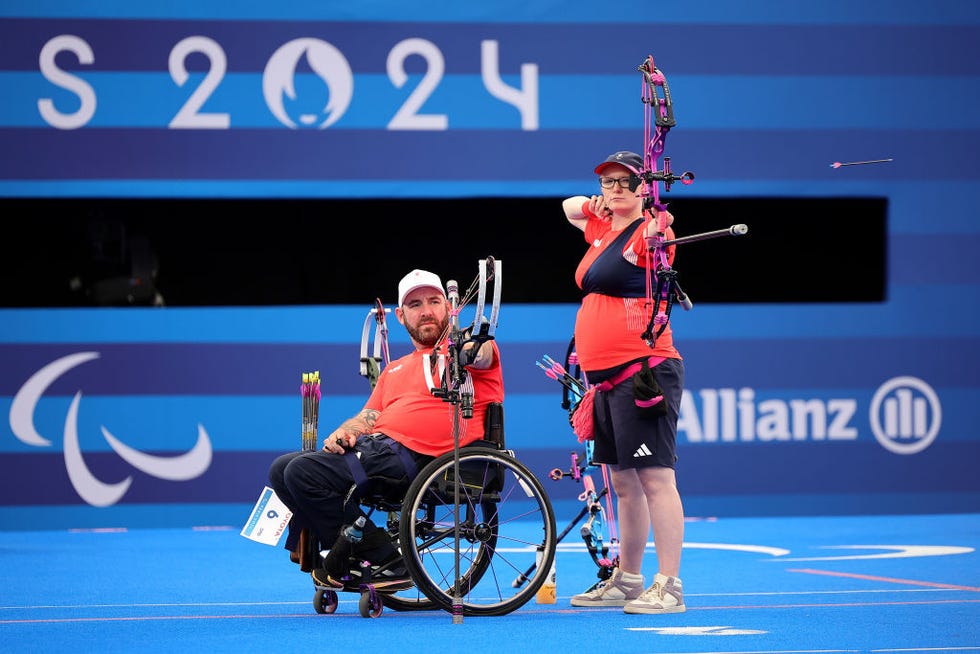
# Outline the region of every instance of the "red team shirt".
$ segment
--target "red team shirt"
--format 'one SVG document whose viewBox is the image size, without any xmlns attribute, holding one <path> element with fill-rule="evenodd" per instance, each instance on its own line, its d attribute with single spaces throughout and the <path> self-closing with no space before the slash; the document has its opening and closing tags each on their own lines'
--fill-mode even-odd
<svg viewBox="0 0 980 654">
<path fill-rule="evenodd" d="M 658 338 L 654 348 L 650 348 L 640 336 L 648 325 L 652 311 L 646 304 L 644 289 L 636 280 L 643 280 L 636 270 L 644 271 L 648 254 L 644 233 L 645 221 L 640 221 L 638 226 L 632 225 L 625 227 L 626 231 L 632 230 L 621 252 L 622 259 L 632 265 L 608 268 L 602 273 L 601 280 L 604 292 L 588 292 L 584 297 L 576 318 L 575 345 L 582 370 L 591 371 L 606 370 L 645 357 L 682 358 L 673 345 L 670 323 Z M 624 231 L 611 231 L 611 223 L 589 213 L 584 232 L 585 239 L 591 246 L 582 259 L 575 273 L 575 280 L 580 289 L 584 290 L 588 274 L 597 275 L 593 264 Z M 668 263 L 673 261 L 675 248 L 668 249 Z M 667 227 L 666 238 L 675 238 L 672 229 Z M 605 262 L 612 261 L 606 256 Z"/>
<path fill-rule="evenodd" d="M 432 355 L 432 350 L 416 351 L 389 363 L 383 370 L 365 408 L 381 411 L 374 430 L 385 434 L 414 451 L 425 455 L 438 456 L 453 449 L 453 405 L 432 397 L 425 371 L 426 364 L 424 354 Z M 489 403 L 503 401 L 504 395 L 499 353 L 495 342 L 491 342 L 494 352 L 494 364 L 488 369 L 468 369 L 464 390 L 472 390 L 474 397 L 474 413 L 471 419 L 461 420 L 460 446 L 483 438 L 486 410 Z M 432 374 L 433 383 L 439 385 L 441 376 L 437 368 Z"/>
</svg>

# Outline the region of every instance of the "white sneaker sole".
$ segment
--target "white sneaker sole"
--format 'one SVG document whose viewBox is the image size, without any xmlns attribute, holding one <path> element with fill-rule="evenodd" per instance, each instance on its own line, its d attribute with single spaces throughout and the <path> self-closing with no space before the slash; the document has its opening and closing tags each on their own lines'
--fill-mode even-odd
<svg viewBox="0 0 980 654">
<path fill-rule="evenodd" d="M 681 605 L 669 607 L 649 607 L 631 606 L 628 604 L 624 606 L 624 612 L 631 614 L 667 614 L 682 613 L 686 611 L 686 605 Z"/>
<path fill-rule="evenodd" d="M 571 606 L 578 607 L 625 607 L 631 600 L 577 600 L 573 597 L 570 601 Z"/>
</svg>

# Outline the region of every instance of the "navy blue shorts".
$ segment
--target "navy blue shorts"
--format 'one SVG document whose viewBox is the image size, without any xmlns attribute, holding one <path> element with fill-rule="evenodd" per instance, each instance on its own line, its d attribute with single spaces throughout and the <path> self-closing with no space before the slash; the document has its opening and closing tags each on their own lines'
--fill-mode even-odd
<svg viewBox="0 0 980 654">
<path fill-rule="evenodd" d="M 634 403 L 633 388 L 633 379 L 629 378 L 608 391 L 595 393 L 594 416 L 595 432 L 593 462 L 614 465 L 621 469 L 634 468 L 663 467 L 674 468 L 677 460 L 676 451 L 676 440 L 678 416 L 684 381 L 684 368 L 682 360 L 668 358 L 653 368 L 654 375 L 663 392 L 667 407 L 666 415 L 654 416 L 645 415 Z"/>
</svg>

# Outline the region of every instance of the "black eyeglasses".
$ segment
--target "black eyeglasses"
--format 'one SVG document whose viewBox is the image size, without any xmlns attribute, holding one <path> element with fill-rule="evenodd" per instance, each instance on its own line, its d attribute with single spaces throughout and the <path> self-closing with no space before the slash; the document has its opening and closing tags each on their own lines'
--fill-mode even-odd
<svg viewBox="0 0 980 654">
<path fill-rule="evenodd" d="M 626 177 L 613 178 L 607 177 L 603 177 L 599 180 L 601 188 L 607 189 L 611 189 L 614 185 L 618 183 L 619 187 L 623 189 L 629 189 L 631 181 L 634 179 L 631 175 Z"/>
</svg>

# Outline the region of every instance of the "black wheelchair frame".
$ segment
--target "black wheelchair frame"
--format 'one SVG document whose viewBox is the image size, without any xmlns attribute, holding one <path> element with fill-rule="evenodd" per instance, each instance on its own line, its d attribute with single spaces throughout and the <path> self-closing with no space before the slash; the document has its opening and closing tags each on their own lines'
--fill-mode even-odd
<svg viewBox="0 0 980 654">
<path fill-rule="evenodd" d="M 502 405 L 496 402 L 488 407 L 484 438 L 459 449 L 458 483 L 453 451 L 436 458 L 419 471 L 400 503 L 381 496 L 366 496 L 359 501 L 362 514 L 367 518 L 376 513 L 388 514 L 383 528 L 401 556 L 378 567 L 352 556 L 350 564 L 357 573 L 346 579 L 343 589 L 315 585 L 314 610 L 325 615 L 337 611 L 339 592 L 360 593 L 359 610 L 363 617 L 380 617 L 384 606 L 397 611 L 440 610 L 461 612 L 463 616 L 498 616 L 512 612 L 534 597 L 553 565 L 557 544 L 555 517 L 551 503 L 539 479 L 504 446 Z M 379 583 L 385 572 L 404 565 L 413 583 L 410 588 L 394 589 Z M 456 566 L 456 487 L 459 491 L 459 567 Z M 522 584 L 505 581 L 529 569 L 533 570 Z M 319 545 L 309 540 L 307 547 L 317 548 L 306 556 L 318 556 Z"/>
</svg>

